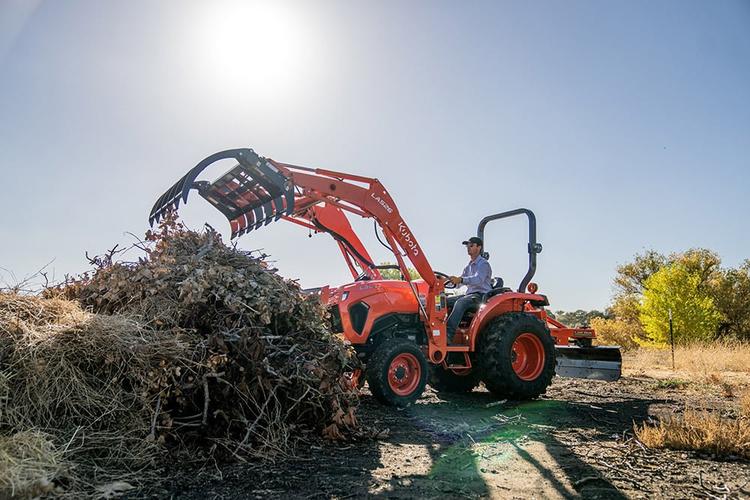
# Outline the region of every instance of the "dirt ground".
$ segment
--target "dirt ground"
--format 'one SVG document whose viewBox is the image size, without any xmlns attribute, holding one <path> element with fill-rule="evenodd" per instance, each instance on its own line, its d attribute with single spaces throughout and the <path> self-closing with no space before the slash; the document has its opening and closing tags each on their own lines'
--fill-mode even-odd
<svg viewBox="0 0 750 500">
<path fill-rule="evenodd" d="M 389 431 L 382 439 L 343 444 L 318 444 L 299 451 L 299 458 L 268 464 L 236 464 L 174 470 L 159 490 L 134 492 L 133 497 L 201 499 L 228 498 L 353 498 L 369 496 L 391 498 L 683 498 L 750 498 L 750 461 L 735 458 L 721 459 L 697 452 L 648 450 L 633 438 L 633 422 L 642 422 L 655 415 L 683 410 L 686 404 L 694 408 L 731 408 L 732 402 L 720 386 L 662 374 L 633 373 L 614 383 L 556 378 L 545 397 L 532 402 L 495 402 L 482 388 L 466 395 L 448 397 L 428 389 L 415 406 L 402 410 L 379 406 L 365 390 L 359 413 L 362 423 Z"/>
</svg>

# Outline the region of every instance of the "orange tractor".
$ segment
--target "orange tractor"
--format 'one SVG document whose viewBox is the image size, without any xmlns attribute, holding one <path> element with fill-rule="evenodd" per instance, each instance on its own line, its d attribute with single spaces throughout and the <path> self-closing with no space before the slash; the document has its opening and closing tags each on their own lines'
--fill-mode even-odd
<svg viewBox="0 0 750 500">
<path fill-rule="evenodd" d="M 320 233 L 328 233 L 338 244 L 354 281 L 338 287 L 327 286 L 312 290 L 329 307 L 333 328 L 352 344 L 365 366 L 364 373 L 371 393 L 383 403 L 403 407 L 417 400 L 428 382 L 437 391 L 469 392 L 481 382 L 498 398 L 531 399 L 545 392 L 554 375 L 615 381 L 620 376 L 621 358 L 619 347 L 592 347 L 595 332 L 589 328 L 568 328 L 547 314 L 548 299 L 531 280 L 536 270 L 536 256 L 543 249 L 536 239 L 536 219 L 530 210 L 520 209 L 489 216 L 480 221 L 477 234 L 482 239 L 487 222 L 518 215 L 526 215 L 529 223 L 529 268 L 516 291 L 504 286 L 502 279 L 496 277 L 491 291 L 483 295 L 477 307 L 466 313 L 452 339 L 446 337 L 446 319 L 451 306 L 444 290 L 452 287 L 446 274 L 433 270 L 420 244 L 400 214 L 393 199 L 377 179 L 322 169 L 315 169 L 283 163 L 257 155 L 251 148 L 221 151 L 204 159 L 160 197 L 150 213 L 149 223 L 157 222 L 168 210 L 177 209 L 193 188 L 229 219 L 232 239 L 282 219 Z M 378 267 L 350 225 L 347 214 L 373 219 L 385 238 L 384 245 L 392 252 L 397 265 Z M 237 164 L 214 182 L 195 180 L 209 165 L 224 159 L 236 159 Z M 383 279 L 380 271 L 385 267 L 400 269 L 402 280 Z M 411 280 L 405 258 L 416 268 L 422 279 Z"/>
</svg>

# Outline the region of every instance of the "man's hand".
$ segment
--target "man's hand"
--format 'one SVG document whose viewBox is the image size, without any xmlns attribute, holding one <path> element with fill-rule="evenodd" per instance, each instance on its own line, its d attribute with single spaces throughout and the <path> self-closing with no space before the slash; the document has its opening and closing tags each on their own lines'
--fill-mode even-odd
<svg viewBox="0 0 750 500">
<path fill-rule="evenodd" d="M 461 284 L 462 280 L 462 277 L 450 276 L 449 279 L 450 282 L 457 286 Z"/>
</svg>

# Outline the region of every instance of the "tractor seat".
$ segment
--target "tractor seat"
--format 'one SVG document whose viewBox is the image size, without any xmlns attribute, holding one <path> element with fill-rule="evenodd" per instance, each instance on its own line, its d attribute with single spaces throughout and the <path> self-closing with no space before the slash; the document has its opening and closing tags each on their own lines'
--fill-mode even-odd
<svg viewBox="0 0 750 500">
<path fill-rule="evenodd" d="M 502 293 L 511 292 L 512 289 L 504 286 L 504 280 L 500 277 L 495 277 L 492 284 L 493 288 L 489 291 L 483 294 L 480 301 L 480 305 L 486 303 L 490 298 L 494 296 Z"/>
<path fill-rule="evenodd" d="M 488 292 L 482 294 L 479 301 L 476 302 L 467 309 L 466 314 L 472 313 L 476 313 L 481 305 L 487 302 L 492 297 L 502 293 L 511 292 L 512 289 L 504 286 L 503 278 L 496 277 L 492 279 L 493 288 Z M 447 301 L 448 311 L 451 311 L 455 302 L 462 296 L 460 295 L 448 297 Z"/>
</svg>

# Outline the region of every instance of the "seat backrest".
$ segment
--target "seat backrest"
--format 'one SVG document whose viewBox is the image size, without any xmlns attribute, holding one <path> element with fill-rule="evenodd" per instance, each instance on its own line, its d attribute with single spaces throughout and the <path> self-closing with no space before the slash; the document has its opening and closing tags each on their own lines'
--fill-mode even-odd
<svg viewBox="0 0 750 500">
<path fill-rule="evenodd" d="M 481 300 L 482 305 L 484 303 L 492 297 L 499 294 L 510 292 L 513 290 L 507 287 L 500 287 L 498 288 L 494 288 L 491 290 L 483 294 Z"/>
</svg>

